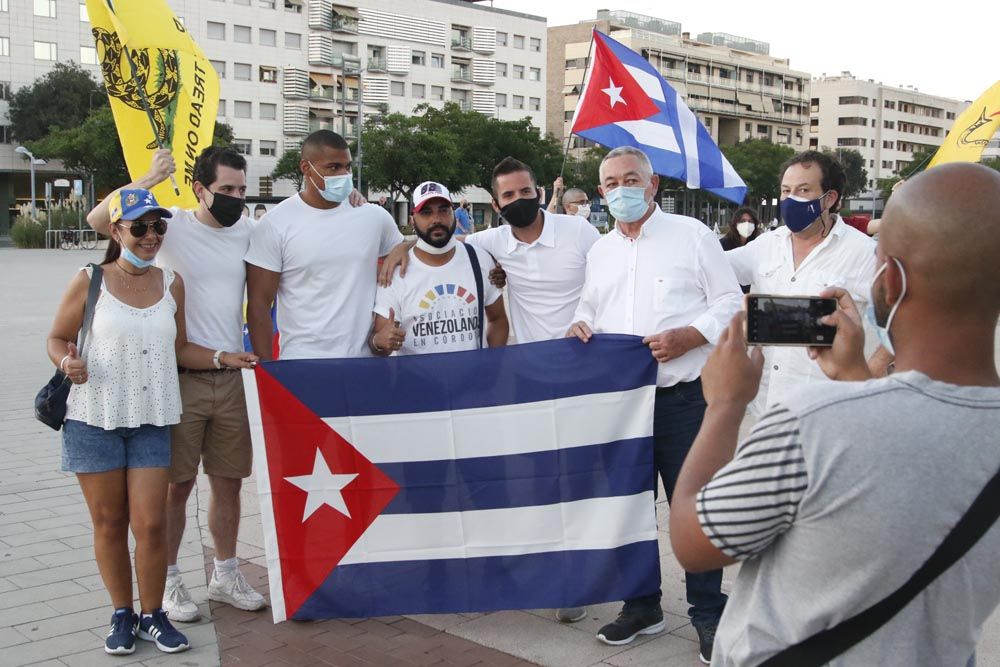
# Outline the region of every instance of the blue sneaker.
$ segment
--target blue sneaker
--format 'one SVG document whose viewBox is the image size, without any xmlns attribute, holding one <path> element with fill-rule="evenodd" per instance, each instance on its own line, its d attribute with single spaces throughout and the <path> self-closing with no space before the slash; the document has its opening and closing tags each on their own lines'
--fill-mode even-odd
<svg viewBox="0 0 1000 667">
<path fill-rule="evenodd" d="M 135 652 L 135 639 L 138 622 L 138 617 L 131 608 L 120 608 L 115 610 L 111 620 L 111 625 L 105 643 L 105 653 L 112 655 L 128 655 Z"/>
<path fill-rule="evenodd" d="M 187 638 L 173 627 L 167 617 L 166 613 L 161 607 L 150 614 L 145 614 L 140 615 L 137 635 L 139 639 L 154 642 L 159 650 L 168 653 L 175 653 L 187 650 L 189 646 Z"/>
</svg>

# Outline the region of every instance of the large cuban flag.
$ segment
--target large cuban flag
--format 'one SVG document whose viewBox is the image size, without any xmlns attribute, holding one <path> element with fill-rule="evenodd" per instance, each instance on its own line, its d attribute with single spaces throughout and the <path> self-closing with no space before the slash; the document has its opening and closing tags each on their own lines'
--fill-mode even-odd
<svg viewBox="0 0 1000 667">
<path fill-rule="evenodd" d="M 479 351 L 377 359 L 299 360 L 268 362 L 244 373 L 262 515 L 274 620 L 568 607 L 654 593 L 660 580 L 653 498 L 652 432 L 656 363 L 638 337 L 597 335 L 589 344 L 567 339 Z"/>
<path fill-rule="evenodd" d="M 603 33 L 593 30 L 593 59 L 572 123 L 571 132 L 608 147 L 633 146 L 641 149 L 648 155 L 656 173 L 684 181 L 689 188 L 703 189 L 741 205 L 746 197 L 747 187 L 717 146 L 709 133 L 674 90 L 645 58 Z"/>
</svg>

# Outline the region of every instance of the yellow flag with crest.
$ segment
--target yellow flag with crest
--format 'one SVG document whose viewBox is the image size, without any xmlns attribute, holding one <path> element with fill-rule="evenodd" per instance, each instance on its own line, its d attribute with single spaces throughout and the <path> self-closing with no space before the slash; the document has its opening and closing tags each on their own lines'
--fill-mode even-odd
<svg viewBox="0 0 1000 667">
<path fill-rule="evenodd" d="M 978 162 L 991 138 L 1000 126 L 1000 82 L 997 82 L 985 92 L 957 118 L 953 126 L 947 135 L 944 142 L 928 164 L 928 169 L 940 164 L 951 162 Z"/>
</svg>

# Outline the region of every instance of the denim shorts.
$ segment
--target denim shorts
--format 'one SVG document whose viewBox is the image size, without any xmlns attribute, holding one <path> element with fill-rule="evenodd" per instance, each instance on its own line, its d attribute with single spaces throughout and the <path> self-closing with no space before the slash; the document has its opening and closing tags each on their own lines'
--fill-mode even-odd
<svg viewBox="0 0 1000 667">
<path fill-rule="evenodd" d="M 131 468 L 169 467 L 171 459 L 170 434 L 169 427 L 145 424 L 135 428 L 125 427 L 107 430 L 75 420 L 66 420 L 63 430 L 62 447 L 62 471 L 78 473 L 92 473 Z"/>
</svg>

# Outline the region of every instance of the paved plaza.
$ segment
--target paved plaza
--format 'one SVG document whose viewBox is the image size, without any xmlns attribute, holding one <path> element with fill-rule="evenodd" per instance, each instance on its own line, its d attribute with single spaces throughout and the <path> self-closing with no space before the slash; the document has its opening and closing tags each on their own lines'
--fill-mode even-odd
<svg viewBox="0 0 1000 667">
<path fill-rule="evenodd" d="M 661 503 L 659 516 L 666 633 L 638 640 L 628 647 L 607 647 L 594 639 L 597 629 L 617 614 L 619 603 L 592 606 L 588 619 L 568 626 L 555 622 L 551 610 L 341 620 L 273 625 L 269 613 L 254 614 L 203 601 L 201 622 L 177 625 L 189 638 L 194 649 L 177 655 L 160 654 L 151 643 L 139 641 L 134 656 L 105 656 L 102 646 L 111 609 L 93 558 L 90 518 L 74 477 L 60 472 L 59 435 L 33 419 L 30 399 L 54 371 L 45 354 L 45 339 L 60 296 L 76 268 L 101 257 L 98 251 L 24 251 L 0 247 L 0 516 L 0 665 L 84 666 L 137 664 L 194 667 L 217 665 L 404 665 L 507 666 L 531 664 L 573 667 L 595 665 L 656 665 L 662 667 L 699 665 L 695 632 L 687 620 L 682 572 L 672 556 L 666 532 L 667 507 Z M 206 572 L 213 558 L 207 528 L 207 484 L 201 481 L 188 507 L 189 520 L 178 564 L 196 602 L 206 600 Z M 245 485 L 238 555 L 250 583 L 267 596 L 262 534 L 254 478 Z M 979 667 L 1000 667 L 1000 613 L 994 613 L 984 632 L 977 659 Z M 729 588 L 737 568 L 727 569 L 724 590 Z"/>
</svg>

